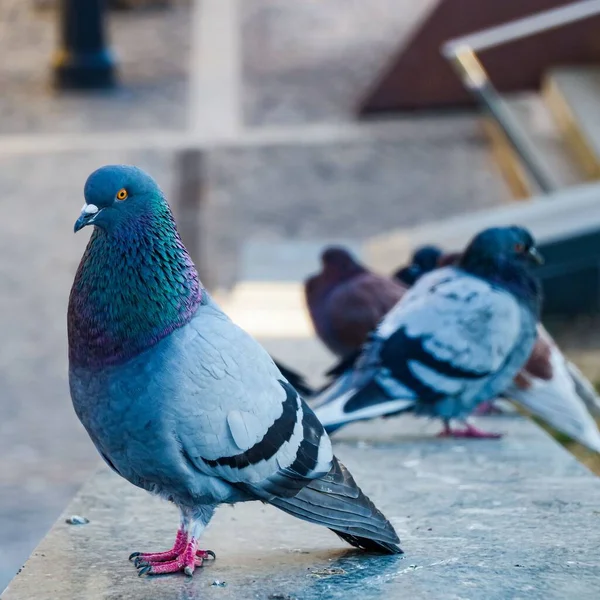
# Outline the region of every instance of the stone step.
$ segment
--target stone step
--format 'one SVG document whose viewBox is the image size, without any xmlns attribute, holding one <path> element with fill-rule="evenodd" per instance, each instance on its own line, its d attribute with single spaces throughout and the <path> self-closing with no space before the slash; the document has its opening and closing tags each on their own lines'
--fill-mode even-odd
<svg viewBox="0 0 600 600">
<path fill-rule="evenodd" d="M 474 211 L 506 203 L 511 198 L 502 178 L 488 158 L 485 140 L 475 118 L 417 118 L 356 126 L 339 126 L 335 137 L 330 136 L 332 129 L 320 140 L 297 133 L 287 139 L 258 145 L 220 147 L 207 152 L 206 169 L 208 179 L 206 203 L 207 230 L 205 236 L 208 254 L 215 257 L 212 280 L 230 286 L 242 279 L 237 259 L 246 243 L 253 240 L 278 241 L 317 241 L 325 239 L 353 239 L 361 241 L 394 227 L 409 226 L 467 211 Z"/>
<path fill-rule="evenodd" d="M 401 538 L 405 556 L 372 556 L 353 551 L 326 528 L 305 523 L 258 502 L 220 508 L 200 544 L 216 552 L 217 559 L 197 571 L 191 581 L 181 575 L 139 579 L 127 557 L 131 551 L 163 549 L 171 546 L 179 520 L 175 508 L 131 485 L 103 467 L 72 501 L 2 596 L 3 600 L 28 600 L 33 597 L 66 600 L 202 598 L 208 600 L 284 599 L 333 600 L 338 598 L 440 600 L 452 597 L 474 600 L 526 597 L 530 600 L 596 600 L 600 581 L 600 562 L 596 552 L 600 544 L 600 529 L 589 526 L 596 518 L 600 481 L 532 423 L 519 417 L 478 419 L 481 426 L 505 432 L 503 441 L 464 441 L 435 439 L 438 424 L 407 416 L 348 427 L 335 438 L 335 451 L 363 489 L 391 521 Z M 64 522 L 71 514 L 87 517 L 89 524 L 74 526 Z"/>
<path fill-rule="evenodd" d="M 590 178 L 596 179 L 600 178 L 600 67 L 561 67 L 550 70 L 544 82 L 544 97 L 575 159 Z"/>
<path fill-rule="evenodd" d="M 563 139 L 562 135 L 542 97 L 537 94 L 528 93 L 508 97 L 507 104 L 534 145 L 542 162 L 553 176 L 559 188 L 564 188 L 584 182 L 586 178 L 585 174 L 571 154 Z M 482 121 L 483 127 L 490 141 L 494 158 L 515 198 L 526 198 L 538 193 L 539 189 L 517 153 L 510 144 L 506 136 L 496 121 L 490 117 L 484 117 Z"/>
<path fill-rule="evenodd" d="M 301 282 L 320 269 L 320 256 L 325 247 L 337 245 L 344 247 L 359 257 L 362 251 L 362 245 L 354 239 L 332 237 L 312 240 L 293 240 L 289 241 L 277 240 L 251 239 L 243 246 L 240 271 L 240 281 L 246 284 L 250 282 Z"/>
</svg>

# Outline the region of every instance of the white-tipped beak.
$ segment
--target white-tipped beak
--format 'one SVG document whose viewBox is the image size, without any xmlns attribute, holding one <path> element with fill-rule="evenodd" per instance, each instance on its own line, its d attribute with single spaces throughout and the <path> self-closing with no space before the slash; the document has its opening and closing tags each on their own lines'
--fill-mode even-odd
<svg viewBox="0 0 600 600">
<path fill-rule="evenodd" d="M 81 211 L 80 216 L 77 220 L 74 226 L 74 231 L 75 233 L 84 227 L 93 223 L 96 215 L 100 212 L 99 208 L 93 204 L 84 204 Z"/>
<path fill-rule="evenodd" d="M 93 204 L 84 204 L 82 208 L 81 213 L 87 215 L 96 214 L 99 210 L 97 206 Z"/>
</svg>

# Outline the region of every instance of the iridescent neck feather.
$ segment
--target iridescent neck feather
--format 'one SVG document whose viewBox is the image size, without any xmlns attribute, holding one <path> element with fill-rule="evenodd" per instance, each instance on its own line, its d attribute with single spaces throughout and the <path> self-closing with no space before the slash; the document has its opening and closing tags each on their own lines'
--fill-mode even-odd
<svg viewBox="0 0 600 600">
<path fill-rule="evenodd" d="M 96 228 L 91 237 L 78 269 L 70 295 L 68 315 L 69 358 L 71 366 L 95 368 L 124 362 L 149 348 L 178 328 L 189 322 L 203 299 L 203 290 L 196 270 L 178 234 L 168 206 L 165 201 L 157 201 L 151 210 L 110 233 Z"/>
</svg>

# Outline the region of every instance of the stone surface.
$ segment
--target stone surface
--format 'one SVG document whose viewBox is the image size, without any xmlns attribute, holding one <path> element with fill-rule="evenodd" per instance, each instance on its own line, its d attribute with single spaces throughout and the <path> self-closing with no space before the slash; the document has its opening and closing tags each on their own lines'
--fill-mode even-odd
<svg viewBox="0 0 600 600">
<path fill-rule="evenodd" d="M 302 282 L 310 275 L 315 273 L 321 269 L 320 255 L 327 246 L 338 245 L 348 249 L 356 256 L 360 258 L 361 254 L 361 246 L 352 239 L 336 239 L 329 237 L 318 240 L 309 241 L 299 240 L 294 242 L 284 241 L 251 241 L 245 244 L 241 260 L 240 279 L 245 282 L 253 281 L 264 282 Z"/>
<path fill-rule="evenodd" d="M 421 226 L 391 230 L 370 240 L 364 247 L 365 260 L 380 269 L 393 270 L 398 260 L 405 261 L 413 250 L 421 244 L 429 243 L 434 240 L 447 251 L 461 251 L 467 241 L 478 232 L 488 227 L 517 223 L 530 229 L 538 242 L 545 243 L 595 231 L 600 221 L 600 206 L 597 200 L 600 193 L 600 183 L 587 183 L 544 196 L 539 196 L 527 202 L 515 203 L 494 207 L 475 213 L 466 213 L 457 215 L 451 218 L 435 218 Z"/>
<path fill-rule="evenodd" d="M 104 469 L 88 483 L 64 513 L 2 597 L 6 600 L 21 600 L 35 597 L 70 600 L 165 599 L 273 599 L 324 600 L 357 597 L 365 599 L 489 600 L 522 599 L 532 600 L 595 599 L 600 581 L 598 506 L 600 482 L 531 423 L 516 417 L 487 419 L 482 424 L 508 433 L 504 440 L 461 442 L 435 439 L 436 425 L 405 417 L 350 427 L 339 434 L 335 450 L 365 490 L 392 521 L 402 539 L 405 557 L 372 557 L 350 549 L 326 529 L 301 522 L 273 508 L 256 503 L 221 508 L 202 541 L 204 547 L 214 550 L 218 560 L 197 571 L 192 581 L 182 575 L 139 579 L 127 557 L 132 550 L 159 549 L 170 545 L 178 523 L 175 509 L 153 498 Z M 74 513 L 89 518 L 89 525 L 67 525 L 64 519 Z M 216 581 L 225 582 L 224 588 L 212 584 Z"/>
<path fill-rule="evenodd" d="M 211 223 L 206 242 L 212 256 L 232 257 L 224 262 L 232 265 L 246 241 L 316 240 L 352 238 L 359 242 L 395 227 L 407 227 L 431 220 L 503 204 L 509 196 L 500 174 L 489 160 L 484 140 L 473 118 L 439 117 L 435 119 L 406 120 L 394 123 L 388 132 L 373 132 L 351 142 L 335 142 L 303 145 L 273 144 L 245 148 L 233 147 L 216 149 L 209 153 L 207 161 L 207 197 Z M 219 265 L 219 273 L 212 277 L 225 286 L 238 279 L 238 272 L 229 272 Z"/>
</svg>

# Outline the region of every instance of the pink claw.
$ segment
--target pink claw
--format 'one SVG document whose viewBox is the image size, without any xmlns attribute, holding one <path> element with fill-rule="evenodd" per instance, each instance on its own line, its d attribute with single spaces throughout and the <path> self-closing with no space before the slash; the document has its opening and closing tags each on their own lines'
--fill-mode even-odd
<svg viewBox="0 0 600 600">
<path fill-rule="evenodd" d="M 134 552 L 129 556 L 129 560 L 133 560 L 136 567 L 142 562 L 165 562 L 175 560 L 183 551 L 187 544 L 187 535 L 183 528 L 180 528 L 177 533 L 173 548 L 167 551 L 152 553 L 144 553 Z"/>
<path fill-rule="evenodd" d="M 465 429 L 453 429 L 446 423 L 443 430 L 438 435 L 438 437 L 468 438 L 475 439 L 500 439 L 503 434 L 486 432 L 479 429 L 470 424 L 467 424 Z"/>
<path fill-rule="evenodd" d="M 182 571 L 189 576 L 193 575 L 195 567 L 201 567 L 207 558 L 215 558 L 214 552 L 207 550 L 197 550 L 197 541 L 192 537 L 188 542 L 186 533 L 183 529 L 179 529 L 177 535 L 174 546 L 171 550 L 165 552 L 153 553 L 134 553 L 129 556 L 130 560 L 134 559 L 134 563 L 139 572 L 140 576 L 145 574 L 152 575 L 172 573 Z"/>
</svg>

